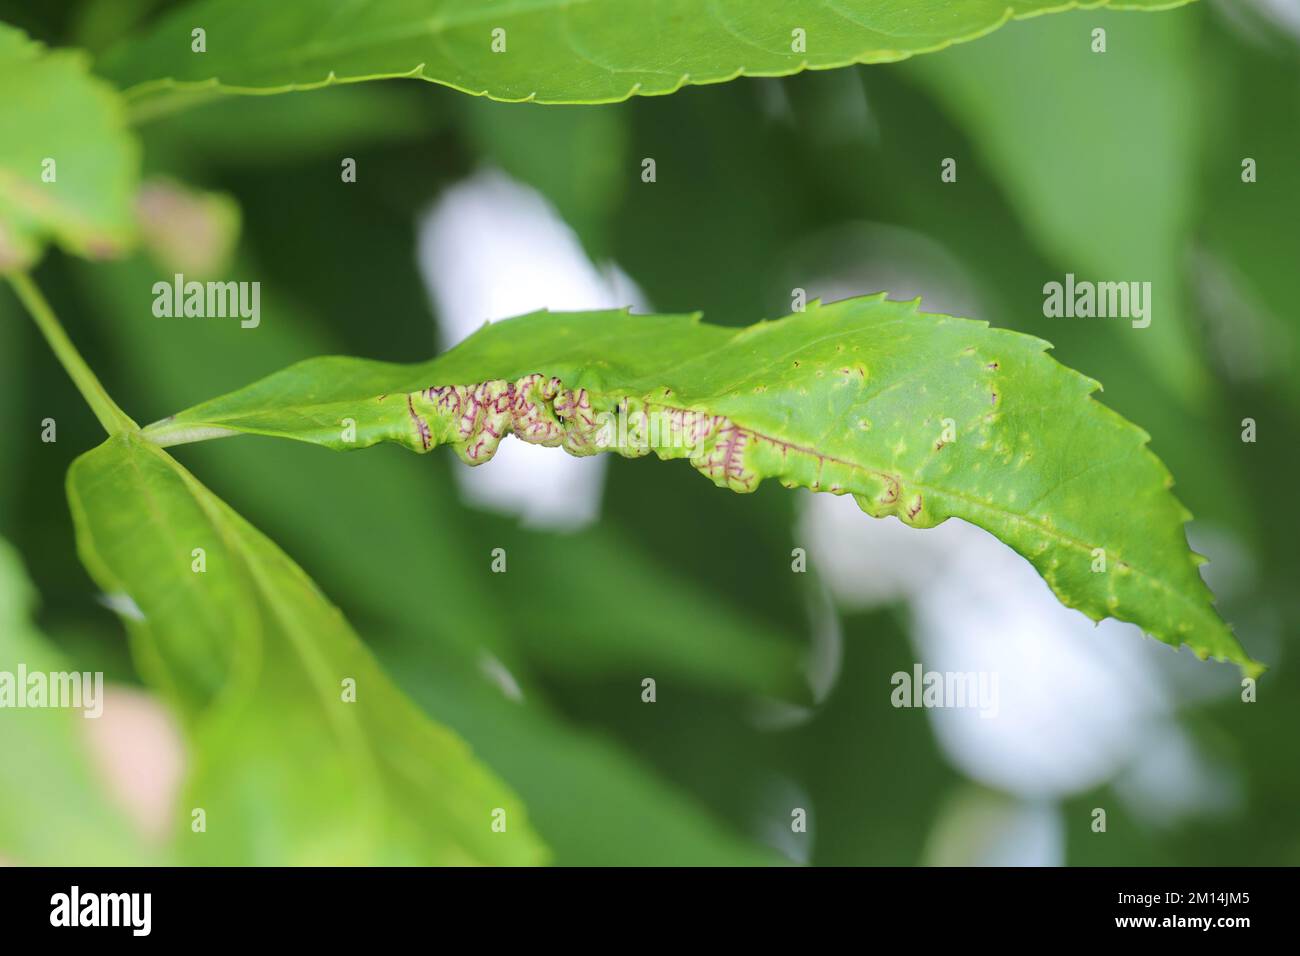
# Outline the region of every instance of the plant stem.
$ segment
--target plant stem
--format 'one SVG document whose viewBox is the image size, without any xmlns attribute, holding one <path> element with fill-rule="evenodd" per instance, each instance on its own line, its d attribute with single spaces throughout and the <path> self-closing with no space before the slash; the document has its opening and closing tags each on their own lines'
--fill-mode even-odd
<svg viewBox="0 0 1300 956">
<path fill-rule="evenodd" d="M 51 348 L 110 437 L 121 432 L 138 430 L 138 426 L 113 401 L 66 334 L 52 309 L 36 285 L 26 273 L 19 272 L 8 277 L 19 298 L 32 316 Z"/>
</svg>

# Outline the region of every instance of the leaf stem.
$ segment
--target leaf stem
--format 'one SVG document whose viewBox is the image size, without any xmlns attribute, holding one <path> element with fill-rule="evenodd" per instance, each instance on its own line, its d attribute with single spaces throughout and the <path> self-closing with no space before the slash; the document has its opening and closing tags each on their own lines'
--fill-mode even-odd
<svg viewBox="0 0 1300 956">
<path fill-rule="evenodd" d="M 141 436 L 162 448 L 239 435 L 237 430 L 216 426 L 198 426 L 186 424 L 173 424 L 169 418 L 146 426 L 141 432 Z"/>
<path fill-rule="evenodd" d="M 115 403 L 76 349 L 47 301 L 28 274 L 21 272 L 8 276 L 16 294 L 31 315 L 58 359 L 110 437 L 121 432 L 138 430 L 138 426 Z"/>
</svg>

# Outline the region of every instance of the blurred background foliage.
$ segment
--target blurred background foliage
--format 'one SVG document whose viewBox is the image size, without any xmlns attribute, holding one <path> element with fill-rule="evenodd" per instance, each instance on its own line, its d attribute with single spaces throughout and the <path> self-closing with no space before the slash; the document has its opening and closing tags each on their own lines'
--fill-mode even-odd
<svg viewBox="0 0 1300 956">
<path fill-rule="evenodd" d="M 127 260 L 91 265 L 51 254 L 36 277 L 111 394 L 143 424 L 302 358 L 334 351 L 392 360 L 425 359 L 449 333 L 419 268 L 418 223 L 452 186 L 492 167 L 543 195 L 595 264 L 616 263 L 655 311 L 703 311 L 711 322 L 742 324 L 789 313 L 792 287 L 830 298 L 881 290 L 1049 339 L 1059 360 L 1104 382 L 1104 401 L 1148 430 L 1193 514 L 1192 544 L 1241 571 L 1219 603 L 1253 655 L 1271 664 L 1253 705 L 1240 704 L 1234 674 L 1174 701 L 1175 718 L 1233 800 L 1147 813 L 1117 773 L 1050 797 L 998 788 L 954 761 L 927 713 L 890 707 L 890 675 L 920 661 L 913 615 L 899 598 L 864 609 L 834 603 L 811 549 L 808 574 L 790 573 L 807 493 L 765 487 L 753 496 L 724 495 L 677 463 L 609 460 L 595 523 L 557 531 L 463 500 L 452 457 L 378 448 L 360 457 L 250 437 L 177 449 L 177 458 L 306 568 L 366 638 L 389 673 L 434 718 L 454 728 L 521 797 L 557 864 L 818 863 L 1300 864 L 1300 699 L 1294 653 L 1298 567 L 1294 451 L 1300 442 L 1295 265 L 1300 259 L 1300 28 L 1261 3 L 1200 3 L 1166 14 L 1074 13 L 1016 23 L 980 41 L 906 63 L 733 83 L 605 107 L 504 106 L 416 82 L 376 83 L 282 96 L 225 99 L 141 120 L 146 175 L 165 175 L 179 196 L 211 195 L 239 232 L 221 276 L 262 282 L 262 326 L 154 318 L 151 287 L 184 243 L 164 230 Z M 54 654 L 127 685 L 138 682 L 120 629 L 78 562 L 62 482 L 72 458 L 99 442 L 98 427 L 11 296 L 0 294 L 0 536 L 13 543 L 40 602 L 34 618 Z M 83 841 L 39 846 L 24 826 L 23 787 L 50 790 L 45 812 L 83 820 L 85 774 L 44 769 L 62 751 L 18 749 L 16 735 L 0 742 L 0 858 L 31 862 L 138 861 L 169 847 L 129 848 L 106 823 Z M 0 4 L 0 17 L 48 43 L 101 49 L 165 5 L 147 0 L 98 0 L 79 4 Z M 1083 277 L 1152 280 L 1157 317 L 1140 333 L 1121 322 L 1045 320 L 1041 286 L 1069 271 Z M 1108 53 L 1092 55 L 1085 39 L 1095 25 L 1108 29 Z M 808 809 L 809 833 L 791 833 L 791 807 Z M 357 159 L 358 182 L 340 184 L 342 156 Z M 58 420 L 58 443 L 37 441 L 43 418 Z M 511 570 L 492 575 L 489 553 L 503 546 Z M 1105 710 L 1129 690 L 1120 680 L 1094 706 Z M 1241 182 L 1242 157 L 1258 161 L 1258 183 Z M 944 157 L 958 160 L 957 183 L 939 181 Z M 641 680 L 657 679 L 657 703 L 641 703 Z M 1091 832 L 1094 807 L 1107 808 L 1108 832 Z M 641 158 L 656 159 L 657 182 L 641 182 Z M 1245 417 L 1258 422 L 1258 443 L 1240 441 Z"/>
</svg>

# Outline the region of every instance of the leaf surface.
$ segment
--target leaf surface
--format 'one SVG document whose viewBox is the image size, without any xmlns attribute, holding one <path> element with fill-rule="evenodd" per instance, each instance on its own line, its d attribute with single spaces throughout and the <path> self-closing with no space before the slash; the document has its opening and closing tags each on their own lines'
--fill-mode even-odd
<svg viewBox="0 0 1300 956">
<path fill-rule="evenodd" d="M 543 853 L 516 798 L 475 761 L 462 741 L 424 716 L 385 676 L 343 618 L 300 568 L 157 446 L 128 431 L 75 460 L 67 484 L 83 561 L 106 592 L 129 597 L 140 610 L 139 620 L 129 621 L 142 674 L 166 692 L 186 722 L 195 759 L 186 806 L 205 809 L 207 833 L 185 832 L 182 853 L 203 863 L 512 864 L 541 862 Z M 493 811 L 505 810 L 506 832 L 492 832 Z M 355 700 L 344 700 L 345 681 L 354 681 Z M 194 568 L 201 547 L 204 569 Z"/>
<path fill-rule="evenodd" d="M 421 453 L 446 442 L 469 465 L 488 461 L 506 434 L 580 455 L 611 451 L 630 457 L 684 458 L 721 487 L 748 493 L 769 477 L 787 486 L 853 496 L 865 512 L 924 529 L 956 516 L 988 530 L 1030 560 L 1062 601 L 1096 620 L 1109 616 L 1136 623 L 1164 642 L 1256 668 L 1215 611 L 1183 532 L 1188 513 L 1170 492 L 1173 478 L 1146 446 L 1149 435 L 1090 397 L 1099 384 L 1049 358 L 1044 341 L 970 320 L 918 313 L 916 303 L 891 302 L 881 295 L 810 307 L 804 313 L 738 330 L 701 323 L 698 316 L 640 316 L 623 312 L 537 313 L 486 326 L 454 349 L 426 363 L 405 366 L 336 356 L 309 360 L 151 426 L 144 433 L 164 445 L 240 432 L 288 437 L 342 450 L 393 441 Z"/>
<path fill-rule="evenodd" d="M 138 147 L 126 127 L 125 110 L 118 94 L 105 82 L 89 75 L 85 55 L 70 51 L 48 51 L 19 31 L 0 22 L 0 273 L 31 267 L 49 239 L 76 255 L 99 257 L 113 254 L 131 242 L 133 230 L 131 202 L 139 164 Z"/>
<path fill-rule="evenodd" d="M 1106 0 L 1079 4 L 1064 0 L 791 0 L 776 5 L 742 0 L 646 0 L 634 4 L 618 0 L 445 0 L 441 2 L 304 0 L 278 5 L 272 14 L 260 0 L 206 0 L 163 19 L 149 34 L 114 49 L 102 67 L 109 76 L 144 93 L 175 88 L 219 88 L 234 92 L 279 92 L 368 79 L 407 77 L 423 79 L 498 100 L 552 103 L 600 103 L 674 92 L 685 85 L 724 82 L 740 76 L 783 76 L 801 71 L 898 60 L 981 36 L 1013 19 L 1074 7 L 1108 5 Z M 1185 0 L 1115 0 L 1116 9 L 1158 9 L 1180 5 Z M 192 52 L 192 30 L 204 28 L 206 53 Z M 246 29 L 255 16 L 260 29 Z"/>
</svg>

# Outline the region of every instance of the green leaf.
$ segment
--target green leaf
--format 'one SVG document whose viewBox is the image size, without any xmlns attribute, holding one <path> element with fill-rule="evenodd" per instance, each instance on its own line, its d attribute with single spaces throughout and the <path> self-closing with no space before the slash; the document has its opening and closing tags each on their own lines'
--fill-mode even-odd
<svg viewBox="0 0 1300 956">
<path fill-rule="evenodd" d="M 891 303 L 882 294 L 823 306 L 813 302 L 804 313 L 738 330 L 700 323 L 697 316 L 634 316 L 624 312 L 536 313 L 487 326 L 454 349 L 426 363 L 406 366 L 334 356 L 309 360 L 149 427 L 144 434 L 165 445 L 241 432 L 288 437 L 342 450 L 393 441 L 420 452 L 446 442 L 470 465 L 486 462 L 506 434 L 582 455 L 611 450 L 632 458 L 653 451 L 662 458 L 684 458 L 721 487 L 749 493 L 768 477 L 788 486 L 853 495 L 864 511 L 924 529 L 956 516 L 988 530 L 1030 560 L 1062 601 L 1097 620 L 1108 616 L 1134 622 L 1162 641 L 1257 670 L 1215 611 L 1183 532 L 1187 511 L 1169 492 L 1173 478 L 1147 447 L 1148 435 L 1088 396 L 1099 384 L 1050 360 L 1042 340 L 967 320 L 917 313 L 917 303 Z"/>
<path fill-rule="evenodd" d="M 106 83 L 88 75 L 85 55 L 70 51 L 49 52 L 17 30 L 0 23 L 0 273 L 27 268 L 38 259 L 44 243 L 51 239 L 73 254 L 100 257 L 116 253 L 131 242 L 133 231 L 131 203 L 139 162 L 137 145 L 126 129 L 125 111 L 119 95 Z"/>
<path fill-rule="evenodd" d="M 548 534 L 463 509 L 448 470 L 406 455 L 332 456 L 317 448 L 261 442 L 238 447 L 219 442 L 188 463 L 216 488 L 231 487 L 231 503 L 291 554 L 312 555 L 311 576 L 347 611 L 357 629 L 367 636 L 409 634 L 414 640 L 489 652 L 501 658 L 528 690 L 533 666 L 551 674 L 619 674 L 652 666 L 707 686 L 748 693 L 786 694 L 800 691 L 802 628 L 782 624 L 748 602 L 734 602 L 694 572 L 647 554 L 643 542 L 605 521 L 575 534 Z M 262 323 L 254 336 L 219 323 L 180 323 L 162 337 L 150 309 L 155 272 L 138 256 L 113 264 L 78 268 L 88 307 L 122 356 L 136 359 L 132 403 L 162 411 L 220 391 L 235 367 L 257 374 L 338 345 L 264 288 L 261 304 Z M 569 586 L 572 567 L 587 567 L 583 614 L 576 618 L 550 598 Z M 531 568 L 525 575 L 491 573 L 489 552 L 499 546 L 507 549 L 511 569 Z M 267 275 L 267 266 L 244 258 L 231 275 Z M 356 562 L 357 553 L 402 554 L 401 562 Z M 362 273 L 370 282 L 382 278 L 383 264 L 373 263 Z M 361 485 L 370 490 L 363 501 L 339 508 Z M 628 605 L 657 608 L 655 616 L 627 614 Z M 788 574 L 788 560 L 775 562 Z"/>
<path fill-rule="evenodd" d="M 674 92 L 685 85 L 724 82 L 740 76 L 777 76 L 860 63 L 890 62 L 981 36 L 1013 19 L 1067 8 L 1061 0 L 958 0 L 920 5 L 912 0 L 845 0 L 833 5 L 813 0 L 793 0 L 765 7 L 747 0 L 646 0 L 633 6 L 614 0 L 494 0 L 477 3 L 412 4 L 406 0 L 377 0 L 362 5 L 335 0 L 298 0 L 269 11 L 261 0 L 211 0 L 189 6 L 162 20 L 149 34 L 114 49 L 102 64 L 106 74 L 139 93 L 198 88 L 243 92 L 279 92 L 361 80 L 399 77 L 423 79 L 499 100 L 550 103 L 601 103 Z M 1113 7 L 1155 9 L 1179 5 L 1185 0 L 1117 0 Z M 193 52 L 193 30 L 204 29 L 204 52 Z M 247 29 L 256 17 L 259 29 Z"/>
<path fill-rule="evenodd" d="M 570 703 L 570 692 L 550 689 L 570 671 L 595 684 L 623 686 L 639 708 L 642 676 L 654 673 L 662 687 L 719 689 L 739 703 L 800 684 L 800 633 L 747 602 L 739 603 L 704 576 L 646 553 L 643 541 L 606 520 L 577 534 L 554 534 L 520 528 L 514 521 L 461 508 L 447 462 L 392 452 L 348 457 L 294 442 L 253 441 L 192 446 L 195 467 L 216 487 L 235 488 L 233 504 L 287 550 L 312 557 L 310 572 L 367 637 L 380 663 L 430 716 L 464 736 L 479 757 L 517 791 L 557 865 L 736 865 L 771 860 L 738 832 L 744 821 L 706 808 L 634 748 L 618 742 L 601 716 L 568 719 L 547 702 Z M 255 337 L 211 323 L 180 323 L 160 338 L 150 310 L 153 272 L 138 255 L 116 264 L 78 267 L 88 310 L 124 356 L 135 356 L 132 404 L 164 409 L 219 391 L 230 369 L 272 369 L 333 345 L 323 329 L 264 288 L 261 323 Z M 405 262 L 370 241 L 344 253 L 365 262 L 357 280 L 386 286 L 388 307 L 417 312 L 423 290 L 397 294 L 387 272 L 400 272 Z M 498 660 L 518 682 L 523 700 L 510 699 L 483 672 L 484 658 Z M 553 596 L 573 588 L 572 567 L 583 567 L 581 618 Z M 508 549 L 511 574 L 491 574 L 488 553 L 497 545 Z M 275 275 L 267 262 L 242 259 L 232 275 Z M 582 793 L 587 806 L 618 807 L 619 813 L 574 812 L 574 793 Z M 395 342 L 393 325 L 369 328 Z M 389 560 L 357 562 L 366 553 L 386 555 Z M 628 604 L 657 613 L 629 615 Z"/>
<path fill-rule="evenodd" d="M 1164 17 L 1127 17 L 1099 10 L 1083 16 L 1044 18 L 941 57 L 919 59 L 903 71 L 923 83 L 967 132 L 1030 234 L 1061 270 L 1039 281 L 1062 280 L 1068 270 L 1087 280 L 1150 281 L 1149 327 L 1135 330 L 1126 323 L 1101 323 L 1091 334 L 1112 339 L 1114 347 L 1135 349 L 1163 385 L 1189 405 L 1207 396 L 1208 384 L 1183 286 L 1188 240 L 1197 190 L 1198 134 L 1205 121 L 1206 80 L 1197 39 L 1197 8 Z M 1089 33 L 1094 27 L 1108 30 L 1108 49 L 1102 54 L 1092 52 Z M 1049 76 L 1052 83 L 1025 83 L 1025 76 Z"/>
<path fill-rule="evenodd" d="M 358 151 L 411 141 L 432 135 L 445 125 L 446 111 L 419 90 L 396 84 L 368 84 L 332 87 L 299 97 L 228 97 L 200 92 L 147 101 L 158 114 L 158 121 L 142 110 L 133 110 L 133 119 L 142 124 L 141 135 L 146 154 L 156 168 L 172 171 L 185 166 L 199 171 L 224 167 L 263 167 L 314 158 L 331 158 L 336 169 L 341 157 L 366 155 Z M 158 163 L 159 156 L 171 160 L 169 166 Z"/>
<path fill-rule="evenodd" d="M 184 830 L 182 852 L 199 862 L 219 864 L 420 863 L 536 863 L 544 856 L 517 800 L 472 758 L 462 741 L 424 716 L 385 676 L 343 618 L 300 568 L 158 447 L 127 431 L 77 459 L 69 472 L 68 489 L 82 560 L 103 589 L 135 601 L 141 620 L 129 621 L 140 669 L 151 683 L 165 689 L 186 722 L 195 764 L 185 805 L 206 811 L 207 833 Z M 505 809 L 506 832 L 492 832 L 493 811 Z M 345 681 L 354 681 L 355 701 L 345 701 Z"/>
<path fill-rule="evenodd" d="M 87 758 L 86 718 L 77 710 L 56 708 L 22 709 L 0 707 L 0 860 L 25 865 L 134 865 L 157 860 L 110 803 Z M 62 658 L 30 622 L 36 599 L 17 554 L 8 543 L 0 539 L 0 671 L 16 676 L 22 666 L 28 674 L 81 670 Z"/>
</svg>

